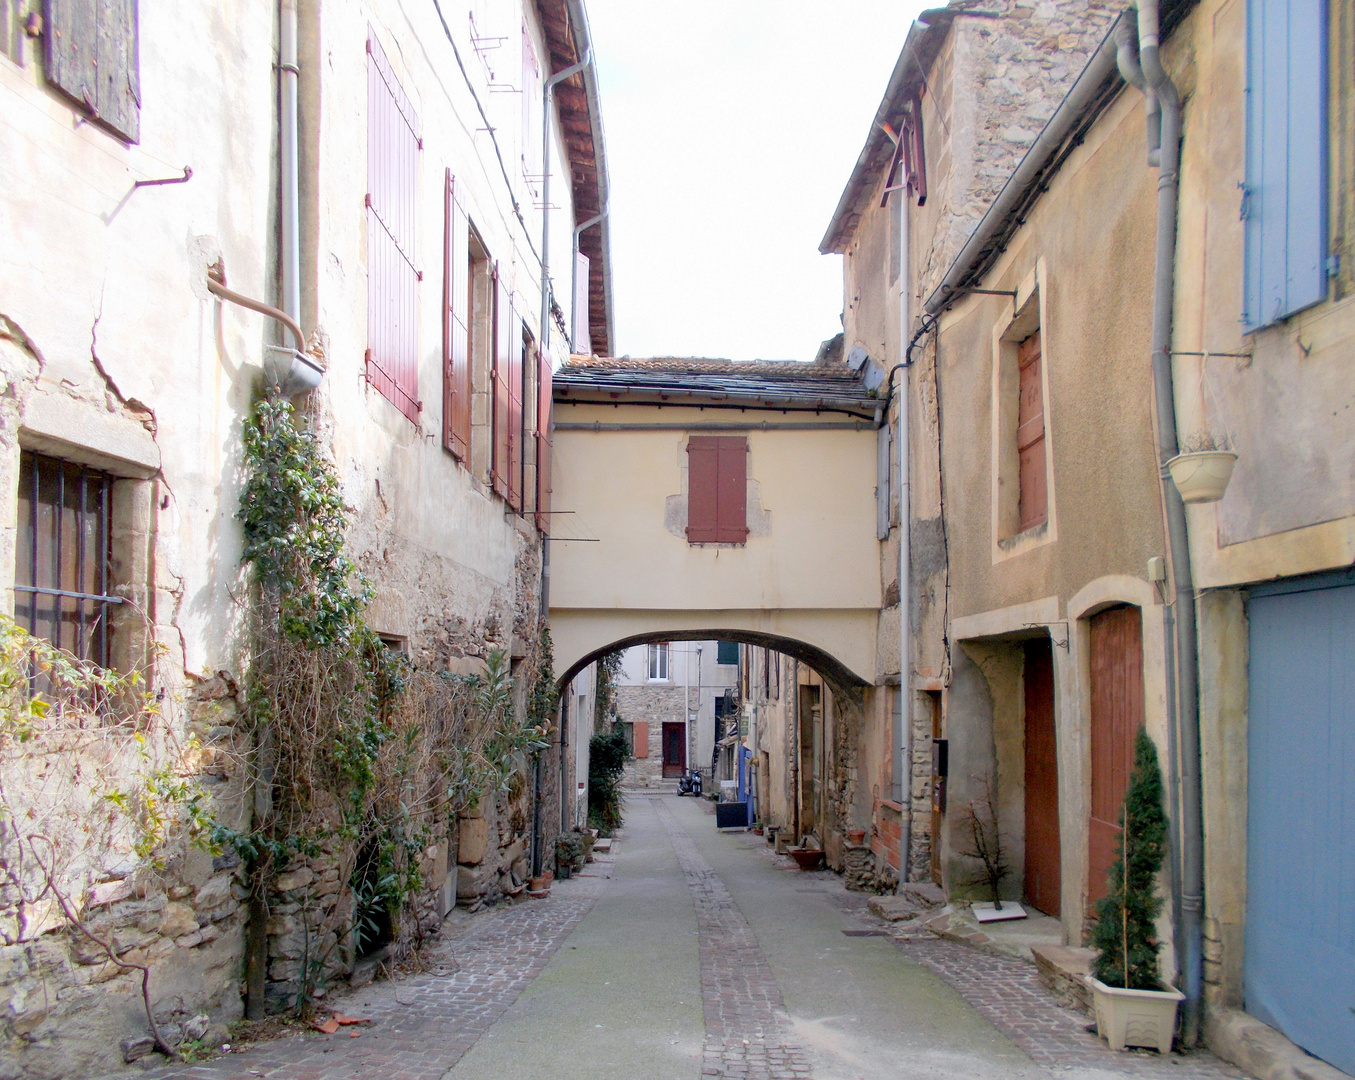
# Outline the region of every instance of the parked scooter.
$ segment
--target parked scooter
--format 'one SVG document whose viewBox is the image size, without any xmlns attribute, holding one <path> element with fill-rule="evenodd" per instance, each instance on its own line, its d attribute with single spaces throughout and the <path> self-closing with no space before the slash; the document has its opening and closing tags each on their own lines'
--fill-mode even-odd
<svg viewBox="0 0 1355 1080">
<path fill-rule="evenodd" d="M 700 771 L 695 768 L 685 772 L 679 779 L 678 796 L 690 794 L 699 798 L 702 794 L 702 777 Z"/>
</svg>

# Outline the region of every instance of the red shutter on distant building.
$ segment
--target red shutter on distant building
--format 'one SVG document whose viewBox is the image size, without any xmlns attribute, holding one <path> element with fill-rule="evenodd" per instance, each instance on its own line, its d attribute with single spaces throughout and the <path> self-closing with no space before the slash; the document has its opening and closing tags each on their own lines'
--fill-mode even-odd
<svg viewBox="0 0 1355 1080">
<path fill-rule="evenodd" d="M 1038 330 L 1018 346 L 1019 390 L 1017 445 L 1019 460 L 1019 532 L 1047 521 L 1047 494 L 1042 376 L 1041 338 Z"/>
<path fill-rule="evenodd" d="M 527 347 L 524 342 L 518 319 L 515 312 L 511 329 L 516 332 L 516 347 L 511 351 L 508 375 L 509 437 L 508 504 L 521 514 L 523 508 L 525 420 L 524 411 L 524 368 L 527 361 Z"/>
<path fill-rule="evenodd" d="M 469 353 L 470 294 L 467 215 L 459 198 L 454 178 L 448 168 L 446 173 L 444 239 L 443 354 L 444 399 L 443 404 L 443 446 L 464 462 L 469 460 L 471 387 Z"/>
<path fill-rule="evenodd" d="M 494 283 L 494 332 L 492 382 L 493 405 L 492 458 L 491 472 L 494 491 L 503 497 L 508 498 L 508 480 L 510 468 L 510 412 L 508 379 L 514 353 L 521 354 L 521 335 L 516 330 L 511 294 L 496 268 Z"/>
<path fill-rule="evenodd" d="M 633 723 L 633 756 L 638 759 L 644 759 L 648 757 L 649 745 L 649 727 L 648 722 L 638 721 Z"/>
<path fill-rule="evenodd" d="M 552 361 L 549 353 L 543 351 L 539 358 L 536 446 L 536 523 L 539 530 L 549 536 L 552 485 L 551 472 L 552 438 Z"/>
<path fill-rule="evenodd" d="M 740 436 L 691 436 L 688 443 L 688 515 L 687 536 L 690 543 L 744 543 L 747 537 L 746 508 L 746 474 L 747 438 Z"/>
<path fill-rule="evenodd" d="M 371 384 L 416 424 L 421 410 L 417 387 L 417 362 L 418 272 L 415 265 L 416 205 L 420 143 L 418 121 L 375 36 L 368 31 L 368 188 L 367 199 L 368 247 L 368 347 L 366 353 L 366 377 Z"/>
</svg>

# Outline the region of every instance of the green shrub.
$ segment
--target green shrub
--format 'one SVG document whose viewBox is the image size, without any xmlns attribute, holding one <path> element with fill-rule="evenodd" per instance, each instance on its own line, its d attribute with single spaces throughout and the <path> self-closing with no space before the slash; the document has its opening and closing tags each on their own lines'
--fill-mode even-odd
<svg viewBox="0 0 1355 1080">
<path fill-rule="evenodd" d="M 1120 816 L 1122 832 L 1109 873 L 1109 893 L 1097 903 L 1092 942 L 1099 953 L 1093 963 L 1093 974 L 1105 985 L 1132 989 L 1159 990 L 1158 941 L 1155 936 L 1156 922 L 1164 903 L 1157 891 L 1157 877 L 1167 853 L 1167 819 L 1163 806 L 1163 783 L 1155 746 L 1142 727 L 1136 735 L 1134 768 L 1129 780 Z"/>
<path fill-rule="evenodd" d="M 609 731 L 592 736 L 589 745 L 588 801 L 590 825 L 608 835 L 622 824 L 621 803 L 622 799 L 619 782 L 628 754 L 628 749 L 623 726 L 619 722 Z"/>
</svg>

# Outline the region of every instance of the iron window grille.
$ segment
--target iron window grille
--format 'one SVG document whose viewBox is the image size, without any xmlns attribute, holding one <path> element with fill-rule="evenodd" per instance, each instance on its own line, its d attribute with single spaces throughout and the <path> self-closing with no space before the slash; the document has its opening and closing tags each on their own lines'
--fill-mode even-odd
<svg viewBox="0 0 1355 1080">
<path fill-rule="evenodd" d="M 99 666 L 110 667 L 113 608 L 125 599 L 111 594 L 111 516 L 113 476 L 81 465 L 27 451 L 21 451 L 15 578 L 15 621 L 32 634 Z"/>
</svg>

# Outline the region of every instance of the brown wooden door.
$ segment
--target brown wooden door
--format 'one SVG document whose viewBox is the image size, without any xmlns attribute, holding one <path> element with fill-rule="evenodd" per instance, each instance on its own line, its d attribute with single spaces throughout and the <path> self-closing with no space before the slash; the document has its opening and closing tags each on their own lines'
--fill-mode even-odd
<svg viewBox="0 0 1355 1080">
<path fill-rule="evenodd" d="M 686 755 L 685 723 L 662 723 L 662 773 L 665 778 L 681 777 L 685 771 Z"/>
<path fill-rule="evenodd" d="M 1024 672 L 1025 724 L 1025 897 L 1031 905 L 1048 915 L 1059 917 L 1061 881 L 1057 751 L 1056 746 L 1052 652 L 1050 639 L 1043 638 L 1026 642 Z"/>
<path fill-rule="evenodd" d="M 1107 892 L 1107 875 L 1120 833 L 1119 816 L 1133 759 L 1133 741 L 1144 720 L 1141 611 L 1136 607 L 1122 606 L 1099 613 L 1091 621 L 1091 794 L 1088 893 L 1089 904 L 1097 901 Z"/>
<path fill-rule="evenodd" d="M 938 885 L 942 884 L 941 850 L 946 778 L 938 774 L 934 768 L 932 778 L 932 798 L 929 873 L 933 882 Z M 928 692 L 926 696 L 931 712 L 931 732 L 934 743 L 942 738 L 942 719 L 941 698 L 939 693 Z M 933 760 L 934 766 L 937 762 L 937 757 L 934 753 Z M 911 796 L 910 788 L 906 793 Z"/>
</svg>

